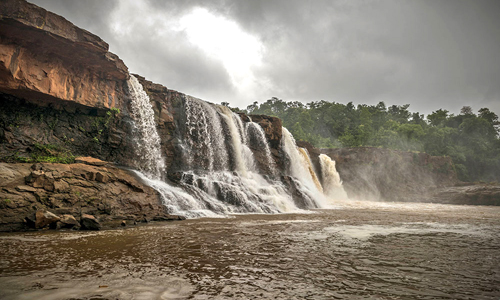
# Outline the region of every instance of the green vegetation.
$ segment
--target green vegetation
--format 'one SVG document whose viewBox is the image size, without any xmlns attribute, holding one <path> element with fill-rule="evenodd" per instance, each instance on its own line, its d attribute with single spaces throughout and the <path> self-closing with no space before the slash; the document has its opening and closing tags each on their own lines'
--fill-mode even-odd
<svg viewBox="0 0 500 300">
<path fill-rule="evenodd" d="M 9 157 L 2 158 L 3 160 L 13 162 L 33 163 L 40 162 L 57 163 L 61 163 L 65 164 L 74 163 L 75 157 L 70 151 L 62 147 L 57 145 L 48 144 L 44 144 L 34 143 L 32 151 L 29 156 L 22 156 L 17 153 Z"/>
<path fill-rule="evenodd" d="M 273 98 L 261 104 L 255 102 L 244 110 L 233 108 L 234 111 L 240 111 L 250 114 L 261 114 L 279 117 L 283 120 L 283 126 L 290 130 L 296 139 L 307 141 L 315 146 L 324 148 L 369 146 L 420 152 L 438 156 L 448 156 L 452 158 L 459 178 L 465 181 L 500 181 L 500 145 L 498 116 L 487 108 L 481 108 L 476 115 L 469 106 L 463 107 L 459 115 L 454 115 L 445 110 L 440 109 L 430 114 L 425 118 L 423 114 L 409 112 L 409 105 L 394 105 L 387 107 L 384 102 L 373 105 L 361 105 L 355 106 L 351 103 L 345 104 L 323 101 L 312 102 L 305 104 L 298 102 L 287 102 L 277 98 Z"/>
</svg>

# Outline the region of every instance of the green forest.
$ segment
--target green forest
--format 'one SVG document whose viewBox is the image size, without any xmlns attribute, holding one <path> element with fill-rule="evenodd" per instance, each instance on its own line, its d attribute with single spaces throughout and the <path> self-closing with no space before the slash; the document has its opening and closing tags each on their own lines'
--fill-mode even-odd
<svg viewBox="0 0 500 300">
<path fill-rule="evenodd" d="M 496 114 L 487 108 L 482 108 L 476 113 L 468 106 L 464 106 L 458 115 L 450 114 L 447 110 L 439 109 L 426 116 L 417 112 L 411 112 L 408 105 L 394 105 L 387 107 L 383 101 L 375 105 L 355 105 L 351 102 L 346 104 L 324 101 L 315 101 L 305 104 L 296 101 L 288 102 L 274 97 L 262 103 L 254 102 L 245 109 L 231 108 L 235 111 L 250 114 L 259 114 L 275 116 L 283 120 L 283 124 L 294 136 L 298 140 L 306 141 L 320 148 L 357 147 L 381 147 L 406 151 L 425 152 L 431 155 L 452 157 L 459 179 L 463 181 L 481 181 L 485 182 L 500 181 L 500 123 Z M 228 106 L 228 102 L 222 104 Z"/>
</svg>

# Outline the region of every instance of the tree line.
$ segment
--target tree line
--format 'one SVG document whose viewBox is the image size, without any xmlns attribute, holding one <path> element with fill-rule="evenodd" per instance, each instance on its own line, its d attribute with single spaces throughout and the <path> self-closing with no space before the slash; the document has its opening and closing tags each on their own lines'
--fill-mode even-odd
<svg viewBox="0 0 500 300">
<path fill-rule="evenodd" d="M 319 148 L 360 147 L 368 146 L 411 151 L 425 152 L 431 155 L 451 157 L 460 180 L 466 181 L 500 181 L 500 123 L 496 114 L 487 108 L 482 108 L 476 113 L 468 106 L 464 106 L 458 115 L 450 114 L 447 110 L 439 109 L 426 116 L 417 112 L 409 112 L 409 104 L 386 106 L 384 102 L 380 102 L 376 105 L 361 104 L 356 106 L 351 102 L 345 104 L 321 100 L 304 104 L 295 100 L 288 102 L 274 97 L 262 103 L 254 102 L 245 109 L 233 108 L 233 111 L 274 116 L 282 119 L 284 126 L 299 140 L 307 141 Z M 221 103 L 228 107 L 229 103 Z"/>
</svg>

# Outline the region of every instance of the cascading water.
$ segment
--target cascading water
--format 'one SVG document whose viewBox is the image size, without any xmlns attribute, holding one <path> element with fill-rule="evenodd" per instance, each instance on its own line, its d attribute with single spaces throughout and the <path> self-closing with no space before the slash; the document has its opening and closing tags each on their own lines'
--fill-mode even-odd
<svg viewBox="0 0 500 300">
<path fill-rule="evenodd" d="M 131 115 L 134 121 L 135 150 L 136 156 L 136 168 L 150 177 L 154 179 L 160 179 L 165 171 L 165 163 L 161 153 L 161 140 L 157 132 L 156 127 L 153 110 L 148 96 L 135 76 L 131 75 L 128 84 L 129 92 L 131 96 Z"/>
<path fill-rule="evenodd" d="M 309 155 L 306 149 L 304 148 L 299 147 L 298 149 L 300 153 L 304 159 L 306 164 L 306 166 L 313 181 L 317 188 L 320 192 L 323 192 L 323 188 L 320 182 L 319 181 L 317 176 L 315 172 Z"/>
<path fill-rule="evenodd" d="M 241 117 L 226 107 L 214 105 L 189 96 L 184 97 L 185 124 L 178 129 L 183 142 L 182 150 L 178 158 L 182 160 L 179 180 L 174 187 L 162 179 L 165 169 L 164 160 L 161 154 L 160 139 L 156 130 L 153 111 L 149 98 L 136 78 L 131 76 L 129 84 L 132 101 L 132 116 L 135 122 L 136 147 L 138 176 L 159 192 L 165 205 L 170 213 L 192 217 L 225 215 L 232 213 L 273 213 L 297 211 L 298 207 L 303 208 L 325 207 L 320 185 L 306 151 L 297 147 L 291 134 L 283 127 L 282 148 L 290 159 L 290 175 L 285 181 L 293 185 L 292 190 L 281 181 L 264 132 L 260 125 L 250 121 L 243 124 Z M 297 202 L 297 195 L 305 199 Z M 257 165 L 256 152 L 259 156 L 259 165 Z M 264 177 L 261 172 L 272 176 Z"/>
<path fill-rule="evenodd" d="M 337 200 L 347 200 L 348 197 L 342 185 L 342 180 L 341 182 L 340 176 L 336 169 L 335 162 L 331 158 L 324 154 L 320 154 L 319 158 L 321 166 L 323 183 L 324 194 L 330 199 Z"/>
<path fill-rule="evenodd" d="M 322 192 L 318 188 L 309 170 L 309 164 L 304 157 L 300 152 L 292 135 L 287 129 L 283 127 L 282 130 L 282 147 L 285 152 L 288 156 L 290 161 L 290 174 L 294 177 L 298 179 L 300 183 L 304 188 L 304 192 L 309 196 L 314 203 L 315 207 L 322 207 L 326 204 L 326 200 Z"/>
<path fill-rule="evenodd" d="M 235 114 L 226 107 L 212 105 L 192 97 L 185 97 L 186 113 L 186 144 L 192 156 L 186 160 L 191 164 L 190 171 L 184 172 L 181 182 L 182 187 L 199 200 L 205 203 L 205 207 L 217 213 L 225 214 L 230 213 L 272 213 L 298 210 L 281 182 L 268 180 L 258 173 L 253 153 L 248 146 L 246 137 L 248 133 L 245 129 L 239 115 Z M 225 164 L 219 164 L 219 168 L 210 170 L 211 165 L 204 156 L 213 155 L 208 161 L 217 162 L 216 154 L 223 153 Z M 217 143 L 213 137 L 206 137 L 214 132 L 214 128 L 218 128 Z M 193 168 L 193 166 L 200 166 L 203 168 Z"/>
<path fill-rule="evenodd" d="M 241 176 L 246 177 L 248 176 L 247 171 L 250 164 L 248 161 L 249 157 L 245 157 L 252 153 L 244 152 L 244 144 L 242 144 L 241 132 L 234 121 L 234 115 L 232 111 L 228 108 L 222 105 L 220 108 L 222 112 L 221 118 L 222 116 L 229 130 L 230 136 L 231 137 L 230 144 L 232 149 L 232 153 L 234 168 Z"/>
<path fill-rule="evenodd" d="M 272 175 L 276 175 L 276 165 L 272 157 L 270 148 L 268 143 L 266 139 L 264 131 L 261 126 L 254 122 L 247 122 L 247 143 L 258 146 L 259 148 L 264 150 L 267 165 L 266 165 L 268 172 Z"/>
<path fill-rule="evenodd" d="M 225 138 L 223 134 L 224 132 L 219 115 L 213 106 L 206 102 L 186 95 L 185 108 L 186 116 L 187 120 L 186 124 L 187 132 L 186 136 L 187 146 L 189 152 L 188 156 L 189 160 L 186 162 L 191 169 L 195 167 L 204 169 L 209 171 L 220 170 L 224 170 L 228 168 L 228 152 L 224 144 Z M 196 162 L 196 167 L 193 163 Z"/>
</svg>

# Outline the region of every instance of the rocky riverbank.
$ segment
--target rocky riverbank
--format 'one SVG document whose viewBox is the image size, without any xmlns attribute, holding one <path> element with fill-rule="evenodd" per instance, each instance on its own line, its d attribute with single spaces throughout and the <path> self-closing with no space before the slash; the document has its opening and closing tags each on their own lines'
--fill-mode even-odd
<svg viewBox="0 0 500 300">
<path fill-rule="evenodd" d="M 152 221 L 180 220 L 184 217 L 169 215 L 159 196 L 155 190 L 141 182 L 132 171 L 120 168 L 112 164 L 95 159 L 85 158 L 76 160 L 80 163 L 68 164 L 42 163 L 31 164 L 15 163 L 0 163 L 0 231 L 13 231 L 49 228 L 100 229 Z"/>
</svg>

